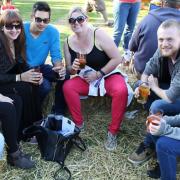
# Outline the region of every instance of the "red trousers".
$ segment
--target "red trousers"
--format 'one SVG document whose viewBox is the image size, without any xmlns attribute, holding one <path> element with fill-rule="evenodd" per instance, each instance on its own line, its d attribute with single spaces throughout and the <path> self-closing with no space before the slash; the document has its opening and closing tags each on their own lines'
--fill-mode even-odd
<svg viewBox="0 0 180 180">
<path fill-rule="evenodd" d="M 105 84 L 106 94 L 111 97 L 112 97 L 111 111 L 112 115 L 112 119 L 109 125 L 108 130 L 113 134 L 117 134 L 119 130 L 126 108 L 127 102 L 128 93 L 126 84 L 123 77 L 119 74 L 115 74 L 110 76 L 105 79 Z M 77 126 L 81 126 L 83 122 L 83 119 L 81 111 L 80 96 L 87 96 L 89 91 L 89 85 L 86 81 L 79 77 L 76 77 L 69 80 L 65 81 L 63 88 L 65 99 L 73 120 Z"/>
</svg>

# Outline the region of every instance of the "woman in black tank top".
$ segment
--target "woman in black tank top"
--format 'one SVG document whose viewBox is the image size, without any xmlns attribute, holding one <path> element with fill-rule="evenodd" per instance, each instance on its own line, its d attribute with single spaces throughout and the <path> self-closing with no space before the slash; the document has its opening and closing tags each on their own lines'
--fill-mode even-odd
<svg viewBox="0 0 180 180">
<path fill-rule="evenodd" d="M 102 78 L 107 74 L 111 73 L 118 65 L 121 61 L 121 57 L 119 52 L 115 44 L 111 38 L 101 29 L 97 29 L 87 24 L 88 18 L 84 11 L 81 8 L 77 7 L 70 11 L 68 20 L 73 33 L 72 35 L 68 37 L 64 45 L 64 52 L 67 70 L 68 70 L 70 74 L 78 74 L 80 70 L 80 60 L 77 55 L 78 53 L 85 54 L 86 58 L 86 65 L 94 70 L 88 72 L 85 76 L 81 77 L 77 76 L 76 77 L 65 82 L 64 87 L 64 93 L 67 104 L 73 119 L 77 126 L 82 127 L 83 125 L 83 119 L 80 108 L 80 102 L 79 95 L 88 95 L 89 86 L 92 82 Z M 120 125 L 126 108 L 127 100 L 127 89 L 126 84 L 123 77 L 119 74 L 114 74 L 105 78 L 105 82 L 104 85 L 106 90 L 106 94 L 112 97 L 112 120 L 108 128 L 108 136 L 107 140 L 105 144 L 106 149 L 110 150 L 114 150 L 117 146 L 117 142 L 116 135 L 119 130 Z"/>
</svg>

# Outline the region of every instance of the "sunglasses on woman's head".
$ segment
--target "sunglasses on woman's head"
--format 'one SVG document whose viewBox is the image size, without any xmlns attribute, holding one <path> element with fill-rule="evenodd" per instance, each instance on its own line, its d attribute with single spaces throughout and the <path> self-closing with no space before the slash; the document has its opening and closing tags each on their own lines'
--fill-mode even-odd
<svg viewBox="0 0 180 180">
<path fill-rule="evenodd" d="M 77 18 L 69 18 L 69 23 L 71 24 L 75 24 L 76 22 L 76 21 L 80 24 L 81 24 L 85 21 L 86 17 L 82 16 L 78 16 Z"/>
<path fill-rule="evenodd" d="M 45 18 L 43 19 L 39 17 L 35 17 L 35 22 L 37 23 L 39 23 L 44 22 L 42 23 L 47 24 L 51 21 L 50 20 L 49 18 Z"/>
<path fill-rule="evenodd" d="M 20 30 L 22 28 L 21 24 L 7 24 L 3 26 L 8 30 L 13 30 L 14 27 L 16 30 Z"/>
</svg>

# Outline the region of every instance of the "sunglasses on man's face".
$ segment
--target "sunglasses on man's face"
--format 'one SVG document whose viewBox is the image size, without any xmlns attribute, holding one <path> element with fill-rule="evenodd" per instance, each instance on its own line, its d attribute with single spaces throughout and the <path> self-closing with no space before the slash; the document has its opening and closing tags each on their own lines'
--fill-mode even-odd
<svg viewBox="0 0 180 180">
<path fill-rule="evenodd" d="M 71 24 L 75 24 L 76 22 L 76 21 L 80 24 L 81 24 L 85 21 L 86 17 L 82 16 L 78 16 L 77 18 L 69 18 L 69 23 Z"/>
<path fill-rule="evenodd" d="M 42 23 L 47 24 L 51 21 L 50 20 L 49 18 L 45 18 L 43 19 L 39 17 L 35 17 L 35 22 L 37 23 L 39 23 L 44 22 Z"/>
<path fill-rule="evenodd" d="M 22 28 L 21 24 L 7 24 L 3 26 L 7 29 L 5 30 L 13 30 L 14 27 L 16 30 L 20 30 Z"/>
</svg>

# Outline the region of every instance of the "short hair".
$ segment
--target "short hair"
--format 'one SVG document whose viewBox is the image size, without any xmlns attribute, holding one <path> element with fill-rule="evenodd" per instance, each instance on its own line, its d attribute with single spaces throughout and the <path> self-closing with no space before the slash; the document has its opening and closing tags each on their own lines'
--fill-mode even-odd
<svg viewBox="0 0 180 180">
<path fill-rule="evenodd" d="M 38 11 L 42 11 L 49 12 L 49 18 L 51 15 L 51 9 L 47 2 L 43 1 L 37 1 L 33 6 L 32 13 L 35 14 L 37 10 Z"/>
<path fill-rule="evenodd" d="M 74 7 L 69 11 L 68 15 L 68 19 L 71 17 L 72 13 L 77 12 L 79 12 L 86 17 L 88 17 L 85 10 L 83 8 L 79 7 Z"/>
<path fill-rule="evenodd" d="M 172 27 L 175 27 L 179 32 L 180 34 L 180 22 L 176 20 L 172 19 L 167 19 L 169 20 L 164 20 L 166 21 L 162 22 L 158 29 L 162 28 L 165 29 Z"/>
<path fill-rule="evenodd" d="M 180 0 L 163 0 L 166 4 L 167 6 L 173 8 L 178 8 L 176 7 L 180 6 Z"/>
</svg>

